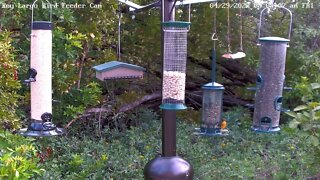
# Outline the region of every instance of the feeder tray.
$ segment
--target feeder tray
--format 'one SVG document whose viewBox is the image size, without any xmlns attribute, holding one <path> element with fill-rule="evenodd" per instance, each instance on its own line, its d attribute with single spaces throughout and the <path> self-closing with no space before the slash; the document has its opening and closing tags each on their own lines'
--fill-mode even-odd
<svg viewBox="0 0 320 180">
<path fill-rule="evenodd" d="M 222 55 L 223 58 L 230 59 L 240 59 L 246 57 L 246 54 L 243 52 L 238 52 L 236 53 L 227 53 Z"/>
<path fill-rule="evenodd" d="M 271 118 L 267 117 L 262 117 L 260 121 L 260 125 L 258 127 L 254 127 L 254 125 L 251 129 L 255 132 L 270 133 L 275 133 L 280 131 L 280 128 L 278 127 L 272 127 L 272 122 Z"/>
<path fill-rule="evenodd" d="M 38 137 L 51 136 L 60 135 L 64 134 L 64 129 L 62 128 L 57 128 L 52 122 L 52 114 L 48 113 L 44 113 L 41 117 L 42 120 L 31 120 L 33 121 L 29 124 L 28 128 L 21 129 L 20 132 L 21 135 L 26 136 Z"/>
<path fill-rule="evenodd" d="M 24 136 L 39 137 L 53 136 L 60 135 L 64 134 L 64 130 L 65 129 L 56 127 L 54 124 L 50 123 L 42 123 L 42 121 L 35 121 L 31 123 L 28 128 L 25 128 L 21 129 L 19 133 Z"/>
</svg>

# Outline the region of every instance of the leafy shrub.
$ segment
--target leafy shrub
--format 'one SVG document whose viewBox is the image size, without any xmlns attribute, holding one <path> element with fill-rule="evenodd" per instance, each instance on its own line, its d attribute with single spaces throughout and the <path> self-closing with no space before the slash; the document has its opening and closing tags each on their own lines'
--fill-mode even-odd
<svg viewBox="0 0 320 180">
<path fill-rule="evenodd" d="M 293 112 L 287 112 L 286 114 L 293 118 L 289 125 L 292 128 L 298 128 L 303 131 L 303 133 L 299 133 L 315 146 L 319 146 L 320 140 L 319 142 L 320 136 L 320 100 L 319 95 L 320 83 L 309 83 L 309 80 L 305 77 L 302 78 L 302 83 L 298 84 L 296 88 L 301 96 L 301 100 L 304 104 L 296 107 Z"/>
<path fill-rule="evenodd" d="M 64 97 L 61 102 L 59 106 L 59 108 L 55 109 L 55 114 L 57 117 L 56 119 L 72 118 L 76 118 L 79 114 L 83 114 L 86 109 L 86 108 L 91 107 L 98 104 L 100 102 L 101 96 L 101 90 L 99 84 L 94 82 L 92 82 L 87 85 L 86 86 L 79 89 L 73 88 L 75 89 L 71 89 L 69 93 L 64 95 Z"/>
<path fill-rule="evenodd" d="M 21 136 L 16 135 L 12 135 L 12 134 L 8 132 L 0 131 L 0 179 L 7 179 L 11 180 L 16 179 L 28 179 L 40 175 L 44 170 L 40 168 L 37 164 L 39 160 L 36 155 L 36 149 L 33 144 L 32 139 L 27 139 Z"/>
<path fill-rule="evenodd" d="M 194 169 L 195 173 L 194 179 L 272 179 L 306 179 L 310 176 L 316 174 L 320 167 L 313 148 L 300 137 L 286 130 L 282 131 L 278 134 L 257 134 L 250 131 L 250 123 L 247 111 L 237 107 L 235 110 L 227 112 L 225 115 L 229 122 L 230 134 L 228 137 L 205 137 L 194 135 L 194 128 L 200 126 L 184 120 L 179 121 L 177 125 L 177 154 L 190 162 Z M 158 114 L 146 109 L 140 109 L 136 117 L 140 122 L 140 127 L 132 127 L 123 131 L 105 129 L 102 137 L 98 139 L 91 136 L 87 136 L 80 132 L 77 137 L 56 137 L 45 139 L 39 141 L 41 147 L 45 149 L 48 147 L 52 148 L 52 155 L 45 160 L 42 164 L 47 171 L 38 179 L 143 179 L 143 170 L 147 162 L 161 154 L 161 126 Z M 288 129 L 284 127 L 281 129 Z"/>
<path fill-rule="evenodd" d="M 148 160 L 156 156 L 160 145 L 160 134 L 157 116 L 154 112 L 145 109 L 140 111 L 137 117 L 141 123 L 141 128 L 132 127 L 131 130 L 122 131 L 106 129 L 103 133 L 103 137 L 99 139 L 92 137 L 78 134 L 78 137 L 55 137 L 41 140 L 41 147 L 46 149 L 46 147 L 52 148 L 52 155 L 44 161 L 43 165 L 47 170 L 40 179 L 104 179 L 143 179 L 143 169 Z"/>
<path fill-rule="evenodd" d="M 18 67 L 18 63 L 14 59 L 14 49 L 11 45 L 10 33 L 6 32 L 0 32 L 0 129 L 16 129 L 20 126 L 19 120 L 16 114 L 16 110 L 18 105 L 18 100 L 20 96 L 18 95 L 17 91 L 20 87 L 20 83 L 17 81 L 18 77 L 17 71 Z"/>
</svg>

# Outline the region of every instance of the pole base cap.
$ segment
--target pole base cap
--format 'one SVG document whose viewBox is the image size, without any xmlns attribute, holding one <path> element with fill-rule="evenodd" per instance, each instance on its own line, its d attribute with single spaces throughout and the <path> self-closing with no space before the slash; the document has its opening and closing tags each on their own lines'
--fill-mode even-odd
<svg viewBox="0 0 320 180">
<path fill-rule="evenodd" d="M 177 156 L 172 156 L 174 157 L 158 157 L 152 160 L 148 163 L 146 165 L 144 169 L 144 179 L 147 180 L 163 180 L 167 179 L 182 180 L 192 180 L 193 178 L 193 174 L 194 174 L 192 166 L 186 161 L 183 159 Z"/>
</svg>

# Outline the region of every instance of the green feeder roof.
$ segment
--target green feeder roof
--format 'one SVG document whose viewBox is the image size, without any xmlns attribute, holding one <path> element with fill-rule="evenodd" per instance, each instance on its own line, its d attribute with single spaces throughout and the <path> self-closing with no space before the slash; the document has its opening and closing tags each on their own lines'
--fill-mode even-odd
<svg viewBox="0 0 320 180">
<path fill-rule="evenodd" d="M 291 40 L 279 37 L 263 37 L 258 39 L 260 40 L 258 41 L 263 42 L 278 42 L 279 43 L 288 42 Z"/>
<path fill-rule="evenodd" d="M 208 83 L 202 86 L 202 89 L 213 90 L 224 90 L 225 89 L 224 86 L 218 83 L 214 82 L 209 82 L 211 83 Z"/>
<path fill-rule="evenodd" d="M 141 71 L 145 71 L 145 68 L 135 65 L 127 63 L 116 61 L 112 61 L 99 65 L 95 66 L 92 68 L 98 72 L 103 72 L 117 68 L 123 67 L 125 68 Z"/>
<path fill-rule="evenodd" d="M 165 27 L 174 27 L 181 28 L 185 28 L 189 27 L 191 23 L 190 22 L 178 21 L 165 21 L 167 22 L 162 22 L 162 26 Z"/>
</svg>

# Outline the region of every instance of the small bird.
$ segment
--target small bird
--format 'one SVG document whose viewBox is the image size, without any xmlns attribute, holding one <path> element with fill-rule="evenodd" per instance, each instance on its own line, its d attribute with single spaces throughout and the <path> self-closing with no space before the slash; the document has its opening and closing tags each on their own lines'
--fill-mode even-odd
<svg viewBox="0 0 320 180">
<path fill-rule="evenodd" d="M 220 126 L 222 130 L 223 129 L 226 129 L 227 127 L 227 121 L 224 119 L 223 119 Z"/>
</svg>

